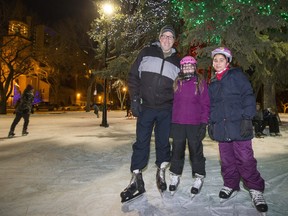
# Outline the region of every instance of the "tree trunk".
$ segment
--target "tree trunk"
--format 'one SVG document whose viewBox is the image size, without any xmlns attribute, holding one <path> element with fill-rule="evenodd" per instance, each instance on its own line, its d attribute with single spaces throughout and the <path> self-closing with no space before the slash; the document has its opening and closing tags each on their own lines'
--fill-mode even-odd
<svg viewBox="0 0 288 216">
<path fill-rule="evenodd" d="M 6 97 L 3 97 L 0 101 L 0 114 L 7 114 L 7 103 L 6 105 L 7 102 Z"/>
<path fill-rule="evenodd" d="M 91 95 L 93 83 L 95 82 L 96 73 L 92 73 L 90 76 L 89 80 L 89 84 L 87 90 L 86 106 L 85 110 L 87 111 L 85 112 L 90 112 L 91 100 Z"/>
<path fill-rule="evenodd" d="M 263 79 L 264 89 L 264 109 L 269 108 L 273 108 L 277 113 L 276 97 L 275 84 L 273 80 L 269 77 L 265 78 L 267 79 Z"/>
<path fill-rule="evenodd" d="M 87 94 L 86 103 L 86 107 L 85 108 L 86 112 L 90 112 L 91 102 L 91 96 L 92 84 L 89 84 L 88 88 L 87 89 Z"/>
</svg>

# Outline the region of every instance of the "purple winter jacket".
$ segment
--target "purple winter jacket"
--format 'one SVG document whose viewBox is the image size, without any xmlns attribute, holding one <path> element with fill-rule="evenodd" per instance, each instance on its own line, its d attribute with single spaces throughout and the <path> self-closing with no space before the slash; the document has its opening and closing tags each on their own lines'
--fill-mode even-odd
<svg viewBox="0 0 288 216">
<path fill-rule="evenodd" d="M 204 88 L 202 92 L 196 91 L 196 77 L 194 77 L 188 81 L 182 81 L 182 85 L 178 81 L 178 89 L 174 93 L 174 97 L 172 115 L 172 123 L 197 125 L 203 123 L 207 124 L 209 116 L 210 110 L 210 101 L 208 92 L 208 88 L 204 79 L 203 82 L 203 86 Z"/>
</svg>

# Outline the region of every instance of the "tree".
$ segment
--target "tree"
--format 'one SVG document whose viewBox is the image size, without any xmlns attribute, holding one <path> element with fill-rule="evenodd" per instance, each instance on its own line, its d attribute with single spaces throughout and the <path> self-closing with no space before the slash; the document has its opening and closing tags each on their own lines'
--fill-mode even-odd
<svg viewBox="0 0 288 216">
<path fill-rule="evenodd" d="M 54 27 L 54 34 L 47 40 L 43 49 L 39 51 L 41 58 L 38 58 L 39 61 L 44 62 L 51 68 L 48 75 L 47 81 L 50 85 L 51 97 L 54 101 L 54 102 L 59 104 L 59 100 L 60 88 L 64 86 L 75 91 L 85 92 L 87 87 L 87 77 L 88 71 L 86 63 L 87 63 L 87 56 L 86 54 L 80 45 L 78 40 L 77 33 L 81 30 L 74 28 L 74 21 L 70 19 L 66 19 L 59 22 Z"/>
<path fill-rule="evenodd" d="M 200 67 L 207 68 L 211 64 L 210 55 L 211 51 L 217 46 L 228 46 L 232 51 L 235 64 L 241 66 L 245 70 L 253 68 L 252 82 L 255 90 L 260 80 L 264 86 L 269 85 L 269 92 L 265 92 L 264 100 L 265 107 L 276 107 L 275 98 L 274 90 L 270 90 L 276 85 L 275 81 L 281 79 L 279 75 L 284 73 L 285 68 L 281 67 L 283 61 L 287 63 L 287 56 L 284 55 L 287 50 L 287 3 L 283 0 L 267 2 L 263 1 L 233 0 L 219 1 L 221 0 L 211 1 L 207 0 L 201 1 L 193 1 L 185 0 L 180 2 L 173 1 L 174 6 L 184 20 L 183 31 L 181 42 L 184 50 L 188 50 L 192 46 L 198 47 L 197 52 L 197 56 Z M 198 46 L 204 44 L 204 48 Z M 271 83 L 264 83 L 269 80 Z M 271 79 L 272 75 L 276 79 Z"/>
<path fill-rule="evenodd" d="M 127 85 L 124 80 L 119 79 L 113 83 L 112 88 L 115 88 L 116 90 L 117 96 L 120 102 L 121 110 L 123 109 L 125 100 L 126 100 L 127 89 Z"/>
<path fill-rule="evenodd" d="M 6 104 L 9 97 L 11 96 L 13 88 L 13 81 L 21 75 L 25 74 L 27 75 L 32 68 L 32 54 L 31 50 L 32 46 L 30 41 L 26 38 L 20 35 L 8 35 L 3 37 L 2 36 L 3 42 L 0 48 L 1 48 L 0 63 L 1 63 L 0 76 L 0 114 L 6 114 Z"/>
<path fill-rule="evenodd" d="M 108 43 L 107 62 L 108 67 L 103 67 L 99 72 L 99 76 L 102 76 L 103 78 L 113 76 L 118 82 L 126 80 L 130 67 L 138 53 L 141 49 L 157 39 L 159 31 L 165 24 L 170 24 L 177 28 L 179 21 L 177 15 L 172 9 L 171 2 L 166 0 L 158 1 L 151 1 L 153 0 L 141 1 L 122 0 L 117 2 L 116 10 L 113 16 L 108 19 L 106 19 L 101 11 L 101 4 L 104 2 L 100 2 L 97 6 L 99 15 L 91 24 L 91 28 L 88 34 L 97 44 L 97 51 L 94 58 L 105 61 L 104 57 L 106 45 L 106 40 Z"/>
<path fill-rule="evenodd" d="M 13 85 L 13 80 L 23 74 L 27 74 L 31 69 L 32 60 L 32 56 L 30 51 L 32 47 L 31 44 L 26 35 L 21 34 L 21 29 L 15 29 L 8 34 L 9 18 L 15 16 L 15 11 L 10 13 L 12 5 L 5 2 L 0 2 L 0 16 L 1 20 L 0 29 L 0 76 L 0 114 L 6 114 L 6 104 L 8 99 L 12 94 Z M 15 30 L 19 30 L 18 32 Z"/>
<path fill-rule="evenodd" d="M 154 1 L 150 0 L 146 1 L 137 1 L 123 0 L 118 2 L 118 6 L 113 16 L 108 19 L 105 18 L 101 9 L 101 2 L 97 5 L 98 9 L 99 17 L 94 20 L 91 24 L 91 28 L 88 34 L 95 42 L 97 46 L 95 54 L 95 59 L 104 61 L 104 66 L 98 70 L 97 75 L 105 79 L 112 77 L 115 81 L 112 85 L 116 92 L 122 108 L 126 95 L 126 90 L 123 94 L 123 88 L 126 84 L 127 75 L 134 60 L 141 49 L 153 41 L 158 38 L 158 33 L 165 24 L 169 24 L 177 26 L 177 16 L 171 9 L 170 1 Z M 107 58 L 105 58 L 105 51 L 107 54 Z"/>
</svg>

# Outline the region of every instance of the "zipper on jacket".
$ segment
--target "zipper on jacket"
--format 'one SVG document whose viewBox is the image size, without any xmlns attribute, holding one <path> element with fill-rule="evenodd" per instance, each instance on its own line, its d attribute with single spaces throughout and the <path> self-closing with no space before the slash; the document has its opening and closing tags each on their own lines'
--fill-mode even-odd
<svg viewBox="0 0 288 216">
<path fill-rule="evenodd" d="M 224 118 L 223 122 L 224 120 L 224 133 L 225 131 L 224 137 L 225 141 L 230 142 L 231 141 L 231 137 L 230 139 L 227 131 L 226 118 Z"/>
<path fill-rule="evenodd" d="M 161 78 L 163 74 L 163 70 L 165 61 L 165 59 L 163 59 L 160 71 L 160 77 L 158 79 L 157 88 L 157 92 L 158 92 L 161 82 Z M 157 101 L 159 100 L 156 100 L 155 103 L 155 105 L 157 105 Z M 156 94 L 157 99 L 158 97 L 158 95 Z"/>
<path fill-rule="evenodd" d="M 165 61 L 165 59 L 163 59 L 160 71 L 160 78 L 158 80 L 158 86 L 160 86 L 160 84 L 161 78 L 163 74 L 163 70 Z"/>
<path fill-rule="evenodd" d="M 163 59 L 161 67 L 160 74 L 162 77 L 164 65 L 165 61 L 165 59 Z"/>
</svg>

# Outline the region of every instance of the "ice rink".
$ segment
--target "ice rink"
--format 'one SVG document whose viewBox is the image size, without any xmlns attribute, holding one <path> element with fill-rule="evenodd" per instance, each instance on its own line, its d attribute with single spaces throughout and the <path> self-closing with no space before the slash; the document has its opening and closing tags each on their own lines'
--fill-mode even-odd
<svg viewBox="0 0 288 216">
<path fill-rule="evenodd" d="M 126 111 L 108 111 L 108 128 L 99 127 L 102 118 L 96 118 L 93 112 L 62 112 L 38 113 L 31 115 L 28 136 L 21 136 L 23 121 L 22 119 L 16 129 L 16 138 L 7 139 L 10 125 L 14 117 L 13 114 L 0 115 L 0 216 L 116 216 L 120 215 L 163 216 L 255 216 L 260 215 L 252 205 L 248 191 L 241 185 L 241 191 L 231 200 L 221 204 L 218 195 L 223 183 L 220 171 L 218 145 L 207 136 L 204 140 L 204 152 L 206 159 L 206 170 L 207 174 L 201 193 L 191 200 L 189 195 L 192 182 L 190 165 L 188 161 L 188 154 L 186 150 L 186 161 L 179 189 L 173 197 L 167 192 L 162 198 L 156 187 L 155 174 L 156 174 L 154 141 L 151 142 L 151 151 L 149 164 L 143 175 L 146 191 L 144 196 L 128 204 L 121 204 L 119 194 L 129 183 L 131 176 L 129 170 L 130 166 L 131 148 L 135 138 L 135 129 L 136 119 L 125 119 Z M 280 129 L 282 136 L 278 137 L 267 137 L 260 139 L 253 139 L 253 147 L 259 170 L 266 183 L 265 197 L 269 208 L 267 215 L 272 216 L 283 216 L 288 214 L 288 114 L 280 114 L 282 122 Z M 167 171 L 166 177 L 169 184 L 169 176 Z"/>
</svg>

